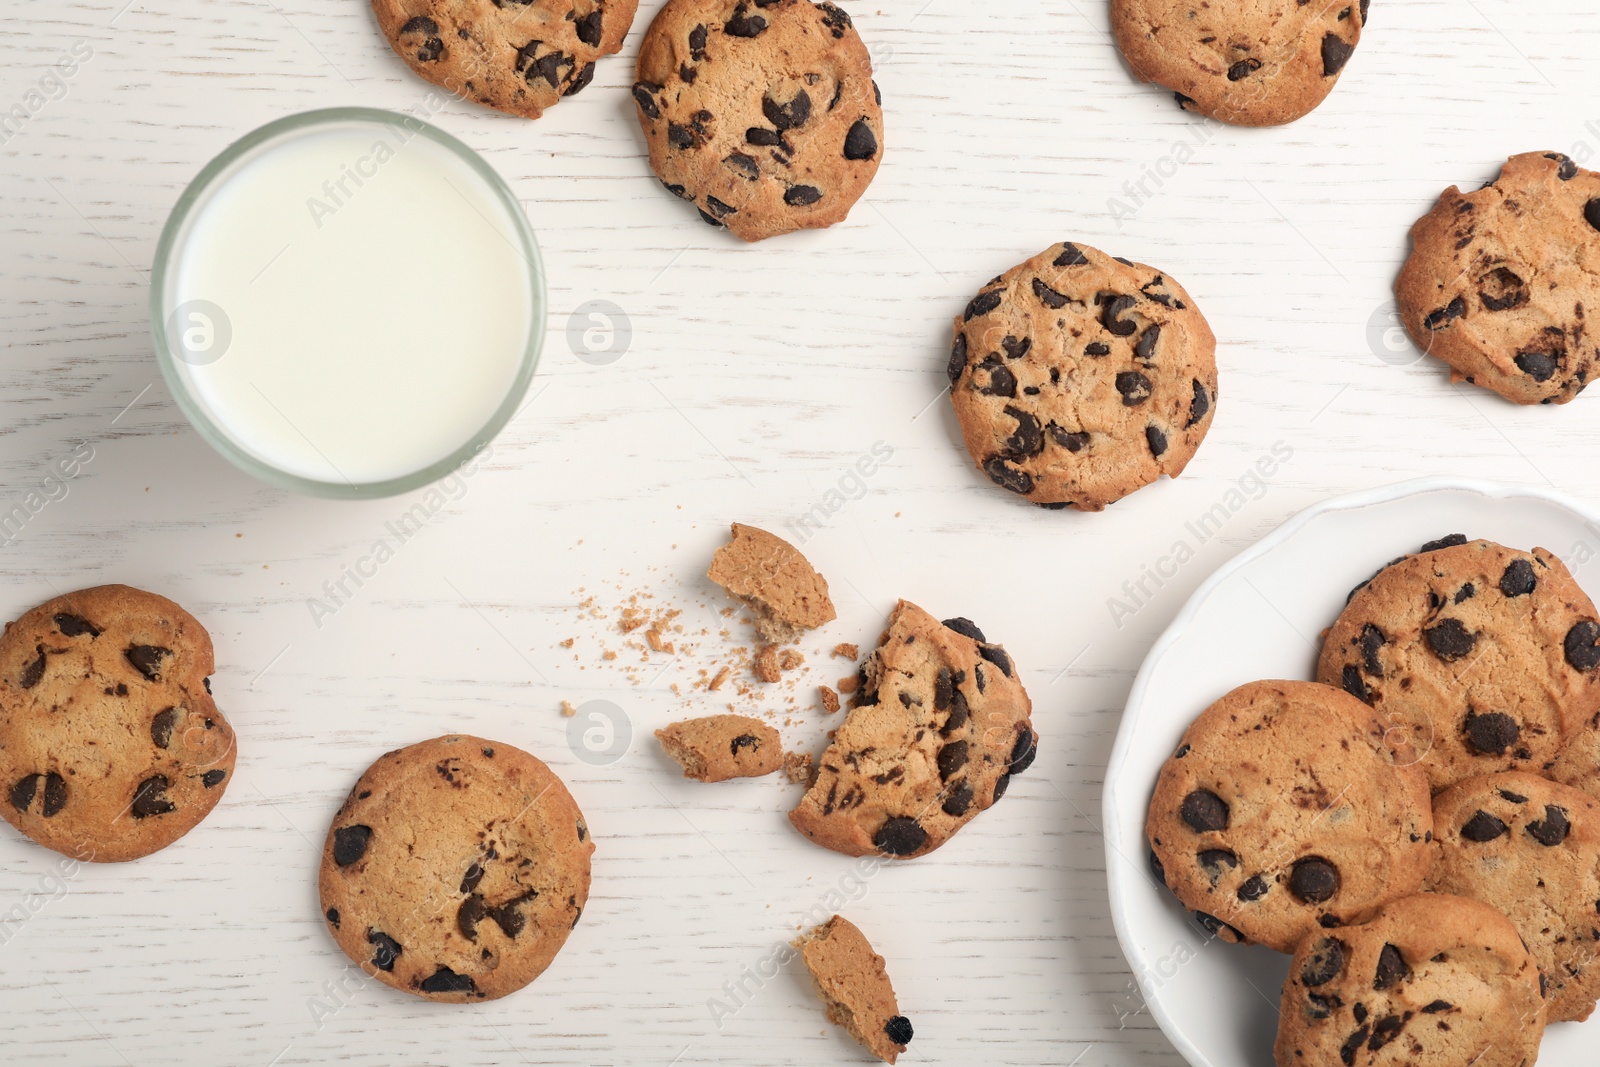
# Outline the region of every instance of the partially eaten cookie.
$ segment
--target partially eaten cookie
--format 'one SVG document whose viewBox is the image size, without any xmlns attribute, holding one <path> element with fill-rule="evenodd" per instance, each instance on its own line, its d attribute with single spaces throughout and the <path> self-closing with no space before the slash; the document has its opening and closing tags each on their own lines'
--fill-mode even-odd
<svg viewBox="0 0 1600 1067">
<path fill-rule="evenodd" d="M 830 1020 L 846 1029 L 858 1042 L 879 1059 L 893 1065 L 914 1036 L 910 1020 L 899 1013 L 896 997 L 884 963 L 858 927 L 836 914 L 826 922 L 806 932 L 792 942 L 810 974 Z"/>
<path fill-rule="evenodd" d="M 684 720 L 655 731 L 666 753 L 682 766 L 685 777 L 705 782 L 717 782 L 739 777 L 759 777 L 775 772 L 783 765 L 784 757 L 780 735 L 776 729 L 756 718 L 727 714 Z"/>
<path fill-rule="evenodd" d="M 795 640 L 803 631 L 815 629 L 837 618 L 825 580 L 792 544 L 757 527 L 735 523 L 731 527 L 731 540 L 716 552 L 706 575 L 751 612 L 758 632 L 766 643 L 781 644 Z"/>
</svg>

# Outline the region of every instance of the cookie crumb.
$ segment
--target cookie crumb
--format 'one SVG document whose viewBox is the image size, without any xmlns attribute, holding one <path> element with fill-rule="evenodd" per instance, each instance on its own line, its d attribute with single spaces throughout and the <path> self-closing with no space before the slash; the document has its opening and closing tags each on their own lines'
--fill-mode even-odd
<svg viewBox="0 0 1600 1067">
<path fill-rule="evenodd" d="M 792 648 L 782 650 L 779 659 L 780 670 L 785 671 L 795 670 L 806 662 L 804 655 L 797 650 Z"/>
<path fill-rule="evenodd" d="M 825 711 L 831 714 L 839 711 L 841 704 L 838 694 L 831 688 L 825 685 L 819 687 L 821 702 Z"/>
<path fill-rule="evenodd" d="M 783 769 L 789 781 L 796 784 L 804 785 L 808 788 L 813 784 L 816 774 L 813 758 L 809 753 L 793 752 L 785 752 L 783 759 Z"/>
<path fill-rule="evenodd" d="M 730 667 L 722 666 L 708 684 L 708 689 L 714 691 L 720 690 L 727 680 L 730 674 Z"/>
<path fill-rule="evenodd" d="M 853 643 L 839 643 L 832 649 L 832 655 L 836 657 L 843 658 L 853 661 L 859 658 L 859 647 Z"/>
<path fill-rule="evenodd" d="M 572 717 L 576 715 L 577 709 L 569 700 L 562 700 L 560 704 L 560 709 L 562 717 Z"/>
<path fill-rule="evenodd" d="M 773 645 L 766 645 L 759 650 L 752 663 L 752 670 L 755 676 L 763 682 L 774 683 L 780 680 L 780 672 L 778 662 L 778 648 Z"/>
<path fill-rule="evenodd" d="M 853 694 L 857 688 L 859 679 L 857 675 L 849 675 L 838 680 L 837 685 L 838 692 L 845 695 Z"/>
<path fill-rule="evenodd" d="M 570 649 L 575 645 L 575 638 L 570 637 L 559 643 L 561 647 Z"/>
</svg>

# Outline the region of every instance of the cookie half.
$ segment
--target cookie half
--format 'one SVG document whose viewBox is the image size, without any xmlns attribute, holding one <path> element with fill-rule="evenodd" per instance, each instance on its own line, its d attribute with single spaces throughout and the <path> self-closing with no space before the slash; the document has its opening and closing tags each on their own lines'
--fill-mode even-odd
<svg viewBox="0 0 1600 1067">
<path fill-rule="evenodd" d="M 215 669 L 210 635 L 193 616 L 169 599 L 122 584 L 80 590 L 45 602 L 8 625 L 0 639 L 0 784 L 6 791 L 0 814 L 36 842 L 81 860 L 126 861 L 153 853 L 185 835 L 215 807 L 230 781 L 235 759 L 235 735 L 210 694 L 209 676 Z"/>
<path fill-rule="evenodd" d="M 669 191 L 695 205 L 704 220 L 750 242 L 804 228 L 824 228 L 843 220 L 877 172 L 884 142 L 883 117 L 868 53 L 847 12 L 831 3 L 806 0 L 670 0 L 652 22 L 641 47 L 633 93 L 654 172 Z"/>
<path fill-rule="evenodd" d="M 758 632 L 769 644 L 794 641 L 802 631 L 814 629 L 836 619 L 836 611 L 829 595 L 827 582 L 794 545 L 764 530 L 733 522 L 730 541 L 717 550 L 706 575 L 752 612 Z"/>
<path fill-rule="evenodd" d="M 1340 930 L 1310 933 L 1295 951 L 1282 992 L 1275 1055 L 1277 1067 L 1412 1065 L 1421 1067 L 1533 1067 L 1546 1022 L 1537 964 L 1520 940 L 1515 926 L 1495 908 L 1465 897 L 1423 893 L 1387 904 L 1370 922 Z"/>
<path fill-rule="evenodd" d="M 1398 309 L 1406 329 L 1420 349 L 1451 367 L 1451 379 L 1483 386 L 1518 404 L 1565 404 L 1574 398 L 1595 377 L 1600 350 L 1587 315 L 1600 305 L 1600 173 L 1584 169 L 1560 152 L 1531 152 L 1510 157 L 1493 183 L 1465 194 L 1452 185 L 1411 229 L 1412 250 L 1395 284 Z"/>
<path fill-rule="evenodd" d="M 1507 770 L 1548 770 L 1565 743 L 1600 706 L 1600 625 L 1593 605 L 1558 558 L 1544 549 L 1516 550 L 1491 542 L 1452 534 L 1390 564 L 1357 589 L 1324 639 L 1317 679 L 1342 688 L 1371 706 L 1389 729 L 1412 734 L 1434 792 L 1464 778 Z"/>
<path fill-rule="evenodd" d="M 914 1029 L 909 1019 L 899 1013 L 897 1000 L 882 957 L 876 953 L 863 933 L 852 922 L 837 914 L 826 922 L 802 934 L 791 944 L 798 950 L 831 1021 L 847 1029 L 858 1042 L 880 1060 L 894 1064 L 913 1037 Z"/>
<path fill-rule="evenodd" d="M 1139 79 L 1175 90 L 1180 107 L 1229 123 L 1247 126 L 1279 125 L 1300 118 L 1318 106 L 1332 90 L 1359 42 L 1366 20 L 1369 0 L 1216 0 L 1198 5 L 1186 0 L 1112 0 L 1112 26 L 1118 46 Z"/>
<path fill-rule="evenodd" d="M 1205 709 L 1191 725 L 1159 774 L 1145 829 L 1157 875 L 1207 929 L 1230 942 L 1256 942 L 1289 953 L 1307 933 L 1362 922 L 1382 905 L 1419 890 L 1429 863 L 1432 817 L 1426 780 L 1409 750 L 1392 746 L 1370 708 L 1340 690 L 1308 681 L 1258 681 L 1238 687 Z"/>
<path fill-rule="evenodd" d="M 875 853 L 907 859 L 931 852 L 1004 795 L 1011 777 L 1033 764 L 1038 740 L 1030 721 L 1031 704 L 1009 655 L 966 619 L 940 621 L 903 599 L 890 617 L 888 629 L 862 668 L 855 705 L 822 757 L 814 783 L 788 817 L 797 830 L 820 845 L 853 856 Z"/>
<path fill-rule="evenodd" d="M 978 467 L 994 484 L 1044 506 L 1096 511 L 1162 476 L 1179 476 L 1205 437 L 1215 411 L 1218 390 L 1214 334 L 1185 289 L 1154 268 L 1113 257 L 1087 246 L 1063 242 L 989 281 L 956 320 L 947 369 L 951 399 L 968 452 Z"/>
<path fill-rule="evenodd" d="M 1471 897 L 1500 908 L 1513 921 L 1546 979 L 1549 1022 L 1588 1019 L 1600 994 L 1600 799 L 1529 773 L 1510 772 L 1463 780 L 1434 799 L 1436 859 L 1428 878 L 1428 889 Z"/>
<path fill-rule="evenodd" d="M 397 54 L 420 76 L 460 97 L 533 120 L 564 97 L 575 95 L 591 83 L 597 59 L 619 51 L 636 12 L 638 0 L 371 0 L 380 28 Z"/>
<path fill-rule="evenodd" d="M 506 744 L 456 734 L 422 742 L 384 755 L 363 774 L 334 818 L 325 843 L 319 882 L 324 919 L 340 948 L 371 978 L 425 999 L 456 1003 L 496 999 L 528 985 L 548 967 L 582 914 L 590 884 L 590 859 L 594 846 L 582 814 L 561 780 L 540 759 Z"/>
</svg>

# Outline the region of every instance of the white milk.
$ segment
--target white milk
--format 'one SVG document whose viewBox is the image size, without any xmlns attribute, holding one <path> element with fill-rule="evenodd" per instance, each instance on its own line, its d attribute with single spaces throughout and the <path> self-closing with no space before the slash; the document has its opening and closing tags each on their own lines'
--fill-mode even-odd
<svg viewBox="0 0 1600 1067">
<path fill-rule="evenodd" d="M 242 450 L 292 475 L 335 484 L 378 482 L 411 474 L 452 455 L 488 423 L 513 387 L 530 341 L 536 268 L 525 259 L 516 224 L 488 182 L 451 151 L 417 132 L 376 122 L 353 120 L 284 133 L 250 151 L 213 182 L 172 249 L 165 309 L 172 346 L 190 342 L 177 374 L 214 424 Z"/>
</svg>

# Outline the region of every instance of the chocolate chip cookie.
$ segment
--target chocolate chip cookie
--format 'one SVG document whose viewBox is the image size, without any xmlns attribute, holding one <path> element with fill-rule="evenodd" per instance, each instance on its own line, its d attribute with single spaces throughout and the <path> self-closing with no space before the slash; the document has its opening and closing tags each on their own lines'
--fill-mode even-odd
<svg viewBox="0 0 1600 1067">
<path fill-rule="evenodd" d="M 829 1020 L 847 1029 L 855 1039 L 879 1059 L 893 1065 L 913 1037 L 914 1029 L 909 1019 L 899 1013 L 897 1000 L 882 957 L 876 953 L 863 933 L 847 919 L 837 914 L 826 922 L 806 932 L 792 942 L 812 978 Z"/>
<path fill-rule="evenodd" d="M 1174 90 L 1181 107 L 1228 123 L 1246 126 L 1268 126 L 1292 122 L 1313 110 L 1332 90 L 1360 40 L 1367 16 L 1368 0 L 1220 0 L 1195 5 L 1184 0 L 1112 0 L 1112 26 L 1119 47 L 1138 78 Z"/>
<path fill-rule="evenodd" d="M 778 731 L 762 721 L 746 716 L 729 714 L 703 717 L 677 722 L 655 732 L 666 753 L 682 766 L 684 777 L 706 782 L 718 782 L 738 777 L 758 777 L 773 773 L 783 765 L 784 752 Z"/>
<path fill-rule="evenodd" d="M 836 618 L 836 611 L 829 595 L 827 582 L 792 544 L 760 528 L 733 522 L 730 541 L 716 551 L 706 576 L 723 588 L 752 613 L 758 631 L 766 642 L 778 644 L 795 640 L 802 631 L 814 629 Z"/>
<path fill-rule="evenodd" d="M 788 819 L 799 831 L 822 846 L 853 856 L 876 853 L 900 859 L 930 853 L 1004 795 L 1012 775 L 1025 771 L 1034 761 L 1038 739 L 1030 721 L 1031 705 L 1011 657 L 964 617 L 940 621 L 903 599 L 890 616 L 889 627 L 861 669 L 854 706 L 821 759 L 816 779 Z"/>
<path fill-rule="evenodd" d="M 215 667 L 208 631 L 191 615 L 169 599 L 124 585 L 106 585 L 55 597 L 7 625 L 0 639 L 0 784 L 7 792 L 0 814 L 36 842 L 81 860 L 110 862 L 136 859 L 168 846 L 197 825 L 217 805 L 229 782 L 235 761 L 234 733 L 211 697 L 209 678 Z"/>
<path fill-rule="evenodd" d="M 705 221 L 750 242 L 804 228 L 828 227 L 842 220 L 876 174 L 883 148 L 883 118 L 868 52 L 845 11 L 831 3 L 806 0 L 669 0 L 650 26 L 641 48 L 633 93 L 654 172 L 671 193 L 694 204 Z"/>
<path fill-rule="evenodd" d="M 426 999 L 458 1003 L 500 998 L 532 982 L 548 967 L 579 919 L 587 900 L 593 844 L 582 814 L 561 780 L 540 760 L 509 745 L 457 734 L 426 741 L 382 755 L 361 777 L 334 818 L 325 843 L 320 876 L 321 903 L 328 928 L 341 949 L 373 979 Z"/>
<path fill-rule="evenodd" d="M 1509 772 L 1462 780 L 1434 799 L 1436 859 L 1428 877 L 1428 889 L 1470 897 L 1498 907 L 1513 921 L 1546 979 L 1549 1022 L 1580 1021 L 1590 1016 L 1600 995 L 1600 801 L 1578 790 L 1527 772 Z"/>
<path fill-rule="evenodd" d="M 1421 552 L 1397 559 L 1353 592 L 1347 606 L 1325 636 L 1318 669 L 1319 681 L 1340 686 L 1372 707 L 1388 729 L 1411 734 L 1434 792 L 1463 778 L 1507 770 L 1545 771 L 1567 741 L 1600 706 L 1600 627 L 1594 607 L 1558 558 L 1540 547 L 1529 552 L 1455 535 L 1424 545 Z"/>
<path fill-rule="evenodd" d="M 1465 195 L 1452 185 L 1411 229 L 1412 250 L 1394 286 L 1401 320 L 1417 346 L 1451 367 L 1451 379 L 1481 385 L 1518 404 L 1565 404 L 1583 390 L 1595 374 L 1600 347 L 1586 317 L 1600 306 L 1600 173 L 1581 168 L 1559 152 L 1531 152 L 1510 157 L 1492 183 Z"/>
<path fill-rule="evenodd" d="M 1464 897 L 1420 893 L 1388 904 L 1370 922 L 1341 930 L 1311 932 L 1295 951 L 1282 992 L 1275 1054 L 1278 1067 L 1317 1067 L 1339 1063 L 1352 1067 L 1407 1064 L 1426 1067 L 1533 1067 L 1543 1035 L 1546 1016 L 1537 964 L 1520 941 L 1515 926 L 1495 908 Z"/>
<path fill-rule="evenodd" d="M 1426 780 L 1408 748 L 1394 746 L 1369 708 L 1340 690 L 1308 681 L 1258 681 L 1239 687 L 1205 709 L 1189 728 L 1160 773 L 1145 825 L 1155 871 L 1205 928 L 1230 942 L 1256 942 L 1289 953 L 1306 933 L 1365 921 L 1380 905 L 1417 891 L 1428 867 L 1432 817 Z"/>
<path fill-rule="evenodd" d="M 967 448 L 978 468 L 997 485 L 1045 507 L 1095 511 L 1164 475 L 1178 477 L 1193 456 L 1210 425 L 1218 398 L 1214 335 L 1188 293 L 1172 279 L 1150 267 L 1109 256 L 1089 246 L 1063 242 L 988 282 L 957 319 L 947 370 L 952 401 Z"/>
<path fill-rule="evenodd" d="M 636 12 L 638 0 L 371 0 L 381 29 L 398 55 L 420 76 L 456 95 L 533 120 L 564 97 L 575 95 L 590 84 L 597 59 L 619 51 Z"/>
</svg>

